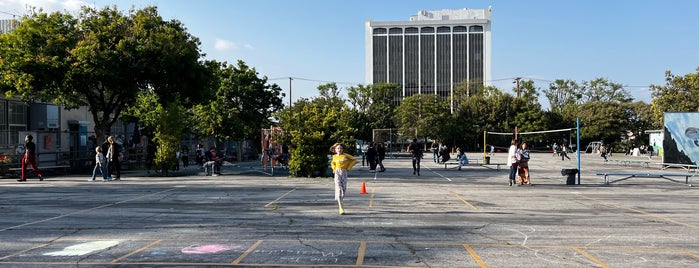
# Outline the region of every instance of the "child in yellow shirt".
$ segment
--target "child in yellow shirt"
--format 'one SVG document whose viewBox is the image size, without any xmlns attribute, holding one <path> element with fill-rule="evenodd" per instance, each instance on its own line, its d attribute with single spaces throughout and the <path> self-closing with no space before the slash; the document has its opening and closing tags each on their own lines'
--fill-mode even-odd
<svg viewBox="0 0 699 268">
<path fill-rule="evenodd" d="M 341 143 L 335 143 L 330 149 L 334 154 L 332 158 L 331 165 L 334 174 L 335 190 L 335 198 L 338 202 L 339 208 L 339 214 L 344 216 L 343 200 L 345 195 L 348 177 L 348 171 L 353 167 L 356 162 L 355 157 L 344 152 L 346 147 Z"/>
</svg>

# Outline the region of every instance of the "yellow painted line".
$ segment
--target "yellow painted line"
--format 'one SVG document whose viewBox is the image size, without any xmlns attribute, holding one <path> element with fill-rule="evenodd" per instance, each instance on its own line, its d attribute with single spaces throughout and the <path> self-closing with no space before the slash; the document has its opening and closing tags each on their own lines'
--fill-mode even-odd
<svg viewBox="0 0 699 268">
<path fill-rule="evenodd" d="M 373 207 L 373 202 L 375 190 L 375 188 L 371 188 L 371 191 L 369 203 L 369 207 Z"/>
<path fill-rule="evenodd" d="M 274 204 L 286 196 L 290 194 L 296 190 L 296 188 L 294 188 L 273 201 L 265 205 L 264 207 L 268 207 Z"/>
<path fill-rule="evenodd" d="M 573 249 L 587 258 L 603 267 L 607 268 L 612 267 L 607 264 L 603 262 L 595 257 L 591 255 L 585 251 L 578 247 L 572 247 L 572 249 Z"/>
<path fill-rule="evenodd" d="M 140 196 L 125 200 L 109 204 L 102 205 L 95 207 L 66 214 L 59 216 L 54 217 L 36 221 L 23 224 L 2 229 L 0 229 L 0 232 L 3 231 L 19 228 L 26 226 L 35 224 L 63 218 L 78 214 L 95 210 L 111 206 L 128 202 L 146 197 L 163 193 L 175 190 L 178 188 L 169 189 L 153 193 Z"/>
<path fill-rule="evenodd" d="M 23 250 L 13 254 L 1 257 L 0 256 L 0 260 L 6 259 L 15 256 L 20 255 L 27 252 L 45 247 L 62 240 L 62 238 L 59 238 L 59 239 L 43 244 L 27 249 Z"/>
<path fill-rule="evenodd" d="M 456 197 L 456 198 L 460 200 L 465 204 L 472 208 L 473 210 L 477 210 L 477 208 L 470 203 L 461 196 L 455 192 L 450 190 L 450 193 Z"/>
<path fill-rule="evenodd" d="M 679 250 L 677 251 L 683 254 L 691 256 L 697 259 L 699 259 L 699 255 L 692 252 L 690 252 L 686 250 Z"/>
<path fill-rule="evenodd" d="M 124 259 L 129 257 L 144 250 L 153 246 L 161 242 L 162 240 L 162 238 L 151 243 L 136 250 L 126 254 L 111 261 L 111 263 L 117 263 Z"/>
<path fill-rule="evenodd" d="M 249 248 L 235 260 L 232 262 L 230 263 L 234 265 L 238 264 L 245 258 L 250 254 L 258 247 L 263 243 L 263 240 L 259 240 Z"/>
<path fill-rule="evenodd" d="M 480 257 L 472 248 L 470 245 L 464 244 L 464 248 L 467 250 L 474 260 L 480 267 L 484 268 L 488 267 L 487 266 L 483 260 Z"/>
<path fill-rule="evenodd" d="M 576 195 L 586 199 L 594 201 L 599 203 L 605 205 L 622 209 L 634 212 L 651 217 L 665 221 L 671 223 L 688 227 L 695 229 L 699 229 L 699 226 L 686 223 L 682 222 L 666 217 L 647 212 L 632 208 L 627 207 L 602 200 L 590 197 L 585 196 L 581 194 L 576 193 Z"/>
<path fill-rule="evenodd" d="M 367 244 L 365 241 L 362 241 L 359 248 L 357 257 L 356 266 L 362 266 L 364 260 Z"/>
</svg>

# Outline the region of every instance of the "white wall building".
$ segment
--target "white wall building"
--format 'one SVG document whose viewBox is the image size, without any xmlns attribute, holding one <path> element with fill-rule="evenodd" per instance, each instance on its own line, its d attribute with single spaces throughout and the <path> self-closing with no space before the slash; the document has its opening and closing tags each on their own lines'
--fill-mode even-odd
<svg viewBox="0 0 699 268">
<path fill-rule="evenodd" d="M 491 19 L 492 9 L 472 9 L 421 11 L 414 15 L 407 21 L 390 21 L 382 22 L 366 20 L 366 84 L 386 82 L 399 85 L 402 89 L 402 96 L 397 101 L 414 94 L 436 94 L 446 98 L 452 95 L 455 86 L 466 81 L 489 85 L 491 80 Z"/>
</svg>

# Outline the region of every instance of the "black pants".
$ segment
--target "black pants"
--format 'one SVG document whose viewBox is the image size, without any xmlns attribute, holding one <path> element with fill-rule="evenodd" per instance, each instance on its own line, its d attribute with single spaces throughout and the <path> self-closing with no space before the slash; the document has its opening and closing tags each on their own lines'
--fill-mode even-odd
<svg viewBox="0 0 699 268">
<path fill-rule="evenodd" d="M 115 174 L 116 177 L 114 178 L 120 178 L 120 163 L 118 160 L 114 159 L 113 160 L 109 162 L 108 167 L 110 177 L 112 175 L 110 174 Z"/>
<path fill-rule="evenodd" d="M 418 175 L 420 171 L 420 158 L 416 157 L 413 157 L 412 159 L 412 163 L 414 174 L 416 171 Z"/>
</svg>

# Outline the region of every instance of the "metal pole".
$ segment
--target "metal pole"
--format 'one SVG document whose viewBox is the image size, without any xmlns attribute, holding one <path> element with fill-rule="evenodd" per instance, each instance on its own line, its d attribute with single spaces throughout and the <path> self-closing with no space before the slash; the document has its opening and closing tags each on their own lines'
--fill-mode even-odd
<svg viewBox="0 0 699 268">
<path fill-rule="evenodd" d="M 293 78 L 291 77 L 289 77 L 289 108 L 293 107 L 292 106 L 292 82 Z"/>
<path fill-rule="evenodd" d="M 580 152 L 580 118 L 577 118 L 576 121 L 576 126 L 577 146 L 577 155 L 578 163 L 577 161 L 578 175 L 578 180 L 577 182 L 579 186 L 580 182 L 581 167 Z"/>
<path fill-rule="evenodd" d="M 487 131 L 485 129 L 483 133 L 484 138 L 483 139 L 484 141 L 483 146 L 484 144 L 483 149 L 483 162 L 484 164 L 487 156 L 486 152 L 487 148 L 486 149 L 487 145 L 487 139 L 486 141 L 487 133 L 486 135 Z"/>
</svg>

